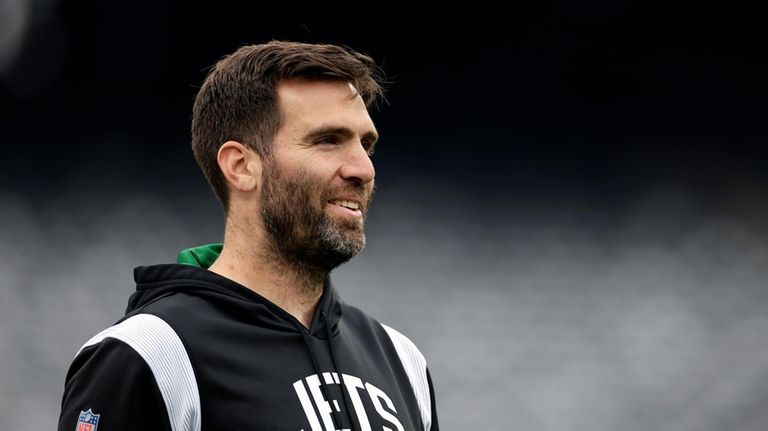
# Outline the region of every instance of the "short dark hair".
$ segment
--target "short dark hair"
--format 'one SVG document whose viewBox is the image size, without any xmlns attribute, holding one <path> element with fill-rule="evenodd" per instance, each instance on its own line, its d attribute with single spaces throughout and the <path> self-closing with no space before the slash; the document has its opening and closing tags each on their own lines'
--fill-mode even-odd
<svg viewBox="0 0 768 431">
<path fill-rule="evenodd" d="M 277 86 L 284 79 L 297 78 L 346 81 L 354 85 L 368 107 L 383 96 L 383 75 L 372 58 L 346 47 L 324 44 L 312 44 L 283 41 L 272 41 L 262 44 L 243 46 L 233 53 L 223 58 L 212 67 L 196 96 L 193 109 L 191 132 L 192 148 L 197 161 L 217 197 L 227 213 L 229 205 L 229 194 L 226 181 L 217 163 L 217 153 L 224 142 L 231 140 L 238 141 L 253 149 L 263 158 L 271 156 L 272 141 L 282 123 L 277 94 Z"/>
</svg>

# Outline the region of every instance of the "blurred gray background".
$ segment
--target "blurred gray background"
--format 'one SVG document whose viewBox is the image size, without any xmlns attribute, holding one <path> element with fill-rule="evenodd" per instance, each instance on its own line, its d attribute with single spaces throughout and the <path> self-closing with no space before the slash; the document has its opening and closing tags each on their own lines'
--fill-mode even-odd
<svg viewBox="0 0 768 431">
<path fill-rule="evenodd" d="M 368 220 L 368 248 L 332 276 L 343 298 L 405 333 L 422 348 L 434 377 L 442 429 L 753 431 L 768 428 L 768 160 L 765 124 L 768 64 L 747 12 L 646 10 L 629 3 L 515 11 L 503 22 L 312 25 L 264 26 L 269 14 L 257 9 L 193 10 L 184 5 L 1 0 L 0 15 L 0 138 L 3 166 L 0 176 L 0 429 L 54 429 L 68 365 L 82 343 L 120 317 L 133 287 L 132 268 L 141 265 L 173 261 L 179 249 L 222 240 L 222 215 L 189 150 L 188 123 L 194 93 L 212 62 L 241 45 L 275 38 L 346 44 L 372 55 L 392 78 L 388 104 L 373 114 L 382 137 L 376 156 L 378 192 Z"/>
</svg>

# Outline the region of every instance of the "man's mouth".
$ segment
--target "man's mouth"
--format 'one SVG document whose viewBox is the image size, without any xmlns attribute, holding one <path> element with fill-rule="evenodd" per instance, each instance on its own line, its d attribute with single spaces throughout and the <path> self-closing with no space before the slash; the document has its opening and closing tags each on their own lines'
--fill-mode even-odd
<svg viewBox="0 0 768 431">
<path fill-rule="evenodd" d="M 360 204 L 357 202 L 346 200 L 336 199 L 334 199 L 330 201 L 331 204 L 336 205 L 355 211 L 359 211 Z"/>
</svg>

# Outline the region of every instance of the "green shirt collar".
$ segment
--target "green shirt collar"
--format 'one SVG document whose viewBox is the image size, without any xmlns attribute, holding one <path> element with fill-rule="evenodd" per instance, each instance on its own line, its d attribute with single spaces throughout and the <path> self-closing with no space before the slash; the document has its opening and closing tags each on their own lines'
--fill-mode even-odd
<svg viewBox="0 0 768 431">
<path fill-rule="evenodd" d="M 209 268 L 220 255 L 224 244 L 217 243 L 215 244 L 209 244 L 185 249 L 179 252 L 177 259 L 177 263 L 205 268 Z"/>
</svg>

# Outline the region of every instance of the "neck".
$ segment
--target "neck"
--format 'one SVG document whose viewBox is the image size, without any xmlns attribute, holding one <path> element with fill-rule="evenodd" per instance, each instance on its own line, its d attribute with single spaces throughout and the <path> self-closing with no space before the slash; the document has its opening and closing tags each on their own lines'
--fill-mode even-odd
<svg viewBox="0 0 768 431">
<path fill-rule="evenodd" d="M 228 223 L 222 253 L 209 270 L 239 283 L 269 300 L 293 316 L 308 329 L 328 277 L 329 272 L 290 261 L 279 253 L 263 233 L 254 240 L 243 240 L 249 237 Z"/>
</svg>

